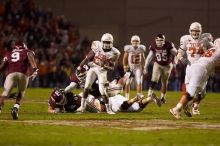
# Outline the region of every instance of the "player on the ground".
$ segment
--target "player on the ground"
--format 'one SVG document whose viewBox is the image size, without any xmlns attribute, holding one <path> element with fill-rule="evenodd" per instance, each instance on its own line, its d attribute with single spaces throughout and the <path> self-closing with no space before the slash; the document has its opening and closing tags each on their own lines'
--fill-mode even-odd
<svg viewBox="0 0 220 146">
<path fill-rule="evenodd" d="M 153 101 L 159 106 L 161 106 L 160 101 L 156 96 L 154 93 L 152 96 L 146 98 L 138 96 L 138 95 L 133 98 L 129 99 L 119 94 L 122 92 L 123 88 L 128 80 L 130 80 L 131 76 L 131 72 L 127 72 L 123 77 L 118 80 L 119 81 L 114 80 L 111 82 L 109 84 L 106 88 L 105 90 L 107 95 L 109 96 L 109 103 L 111 108 L 113 112 L 132 112 L 143 111 L 141 110 L 147 106 L 147 104 L 148 104 Z M 106 108 L 102 108 L 103 110 Z M 141 96 L 143 96 L 142 94 Z"/>
<path fill-rule="evenodd" d="M 211 74 L 212 74 L 215 68 L 220 66 L 220 38 L 218 39 L 216 39 L 214 43 L 214 47 L 209 49 L 196 61 L 190 66 L 188 68 L 188 73 L 191 75 L 186 77 L 188 84 L 186 84 L 186 95 L 182 95 L 182 96 L 179 102 L 174 108 L 170 109 L 170 113 L 176 118 L 178 119 L 181 118 L 180 114 L 183 107 L 187 105 L 187 103 L 193 99 L 195 95 L 203 91 L 206 85 L 206 83 L 210 75 Z M 192 112 L 188 111 L 184 113 L 188 114 L 186 115 L 188 116 L 192 116 Z"/>
<path fill-rule="evenodd" d="M 136 35 L 135 35 L 131 37 L 131 45 L 127 45 L 124 47 L 123 64 L 124 68 L 124 72 L 132 72 L 132 73 L 134 76 L 136 83 L 137 96 L 141 96 L 142 94 L 142 84 L 143 68 L 144 64 L 145 56 L 146 47 L 144 45 L 140 44 L 140 37 Z M 127 81 L 125 88 L 125 96 L 128 100 L 129 99 L 130 85 L 132 81 L 133 78 L 130 78 L 132 79 Z"/>
<path fill-rule="evenodd" d="M 176 56 L 177 52 L 177 51 L 173 43 L 165 40 L 165 36 L 162 34 L 158 34 L 157 36 L 156 34 L 155 41 L 150 45 L 149 49 L 150 51 L 146 59 L 144 69 L 144 74 L 147 74 L 148 72 L 148 67 L 150 63 L 153 59 L 155 56 L 155 63 L 154 61 L 152 76 L 150 86 L 148 92 L 148 96 L 151 96 L 156 85 L 161 77 L 161 85 L 162 83 L 161 90 L 161 102 L 164 104 L 166 101 L 167 84 L 168 84 L 169 77 L 171 73 L 173 66 L 174 56 Z"/>
<path fill-rule="evenodd" d="M 182 62 L 186 64 L 187 64 L 186 70 L 185 81 L 186 88 L 189 83 L 188 77 L 191 76 L 191 75 L 188 70 L 190 66 L 191 65 L 202 56 L 205 51 L 213 46 L 213 42 L 212 44 L 213 39 L 211 34 L 209 33 L 203 33 L 202 35 L 202 28 L 201 24 L 197 22 L 194 22 L 190 25 L 189 32 L 190 35 L 185 35 L 181 37 L 180 42 L 180 49 L 179 47 L 177 58 Z M 205 96 L 206 91 L 204 90 L 197 94 L 198 101 L 193 103 L 193 113 L 196 114 L 200 114 L 199 110 L 198 109 L 199 103 Z M 187 57 L 187 58 L 184 57 L 185 53 Z"/>
<path fill-rule="evenodd" d="M 18 113 L 20 106 L 22 98 L 23 98 L 28 84 L 29 78 L 32 78 L 32 80 L 37 76 L 38 70 L 34 57 L 34 52 L 28 49 L 26 45 L 22 42 L 18 41 L 19 42 L 11 41 L 9 46 L 9 50 L 6 54 L 3 61 L 0 66 L 0 71 L 6 67 L 8 68 L 8 73 L 4 83 L 4 90 L 2 94 L 0 96 L 0 112 L 3 107 L 4 103 L 4 99 L 8 97 L 14 86 L 16 86 L 18 95 L 17 94 L 16 100 L 14 106 L 11 111 L 11 116 L 12 114 L 13 119 L 18 119 Z M 27 73 L 29 65 L 29 63 L 30 63 L 33 69 L 33 73 L 32 75 L 28 77 Z"/>
<path fill-rule="evenodd" d="M 73 113 L 78 111 L 77 110 L 81 105 L 82 93 L 81 93 L 78 95 L 71 92 L 66 92 L 62 89 L 55 88 L 57 89 L 54 89 L 49 98 L 48 103 L 48 112 L 51 113 L 58 113 L 69 112 Z M 90 94 L 89 93 L 86 103 L 86 111 L 98 113 L 102 111 L 101 110 L 100 101 L 94 97 L 100 98 L 101 97 L 96 95 L 94 96 Z"/>
<path fill-rule="evenodd" d="M 105 103 L 108 115 L 109 114 L 113 114 L 115 113 L 111 111 L 111 109 L 109 105 L 109 100 L 107 96 L 104 91 L 106 83 L 107 83 L 107 72 L 114 69 L 114 66 L 118 59 L 120 55 L 120 54 L 119 50 L 114 47 L 113 46 L 113 36 L 108 33 L 104 33 L 101 38 L 101 42 L 99 41 L 94 41 L 92 44 L 91 49 L 92 49 L 83 61 L 82 61 L 77 69 L 78 69 L 80 72 L 82 67 L 89 59 L 94 57 L 93 62 L 93 66 L 88 70 L 86 78 L 84 91 L 82 100 L 81 105 L 81 110 L 83 113 L 85 109 L 86 99 L 88 95 L 92 85 L 96 78 L 98 78 L 99 90 Z"/>
</svg>

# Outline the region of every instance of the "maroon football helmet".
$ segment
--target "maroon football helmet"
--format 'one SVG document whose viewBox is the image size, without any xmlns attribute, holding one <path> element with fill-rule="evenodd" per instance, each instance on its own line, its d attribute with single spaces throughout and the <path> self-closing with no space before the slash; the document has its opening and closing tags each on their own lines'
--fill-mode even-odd
<svg viewBox="0 0 220 146">
<path fill-rule="evenodd" d="M 65 90 L 61 89 L 56 88 L 52 93 L 51 95 L 51 99 L 54 100 L 57 105 L 65 105 L 67 102 L 67 100 L 65 96 L 64 91 Z"/>
<path fill-rule="evenodd" d="M 27 46 L 25 46 L 27 45 L 23 43 L 19 41 L 20 42 L 15 42 L 17 43 L 13 44 L 13 47 L 12 45 L 13 50 L 21 50 L 25 49 L 28 50 Z"/>
</svg>

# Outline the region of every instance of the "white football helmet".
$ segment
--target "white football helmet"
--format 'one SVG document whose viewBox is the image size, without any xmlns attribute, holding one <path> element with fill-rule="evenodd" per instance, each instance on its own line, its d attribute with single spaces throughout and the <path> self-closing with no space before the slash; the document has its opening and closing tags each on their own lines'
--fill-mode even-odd
<svg viewBox="0 0 220 146">
<path fill-rule="evenodd" d="M 220 48 L 220 38 L 217 38 L 214 42 L 214 46 L 217 48 Z"/>
<path fill-rule="evenodd" d="M 196 22 L 194 22 L 190 25 L 189 32 L 193 39 L 198 39 L 201 35 L 202 31 L 202 27 L 200 23 Z"/>
<path fill-rule="evenodd" d="M 133 47 L 138 47 L 138 46 L 140 43 L 140 37 L 137 35 L 133 35 L 131 38 L 131 43 Z"/>
<path fill-rule="evenodd" d="M 101 39 L 102 45 L 102 49 L 103 47 L 104 52 L 107 52 L 111 50 L 113 46 L 113 37 L 110 33 L 106 33 L 102 35 Z"/>
</svg>

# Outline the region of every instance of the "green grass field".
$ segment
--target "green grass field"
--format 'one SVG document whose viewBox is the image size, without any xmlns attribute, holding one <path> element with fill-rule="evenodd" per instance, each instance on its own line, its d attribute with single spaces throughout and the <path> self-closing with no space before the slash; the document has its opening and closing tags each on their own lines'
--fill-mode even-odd
<svg viewBox="0 0 220 146">
<path fill-rule="evenodd" d="M 177 120 L 172 117 L 168 111 L 172 107 L 179 101 L 180 92 L 169 92 L 167 95 L 167 103 L 160 108 L 153 103 L 148 105 L 145 110 L 139 113 L 118 113 L 115 115 L 109 115 L 105 113 L 96 114 L 92 113 L 76 114 L 71 113 L 55 114 L 47 114 L 47 100 L 52 90 L 53 89 L 42 89 L 36 88 L 32 89 L 28 88 L 26 92 L 26 96 L 21 106 L 19 114 L 19 120 L 13 120 L 10 114 L 11 108 L 14 103 L 14 99 L 7 100 L 0 116 L 0 146 L 15 145 L 42 145 L 40 146 L 49 145 L 53 146 L 60 145 L 109 145 L 119 145 L 121 146 L 126 145 L 137 146 L 135 145 L 164 146 L 179 146 L 188 145 L 186 146 L 204 145 L 211 146 L 220 145 L 220 94 L 208 93 L 206 98 L 203 101 L 200 108 L 201 115 L 198 115 L 191 118 L 185 117 L 183 113 L 181 120 Z M 79 90 L 75 90 L 76 92 L 80 92 Z M 131 95 L 135 95 L 134 91 Z"/>
</svg>

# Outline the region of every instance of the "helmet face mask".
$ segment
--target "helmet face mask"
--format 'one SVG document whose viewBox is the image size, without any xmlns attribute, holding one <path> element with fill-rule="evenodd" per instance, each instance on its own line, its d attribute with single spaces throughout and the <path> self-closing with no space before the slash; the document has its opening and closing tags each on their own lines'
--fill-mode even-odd
<svg viewBox="0 0 220 146">
<path fill-rule="evenodd" d="M 55 89 L 54 92 L 53 92 L 51 97 L 53 98 L 57 105 L 65 105 L 67 102 L 67 100 L 62 89 Z"/>
<path fill-rule="evenodd" d="M 202 27 L 200 23 L 196 22 L 195 22 L 191 24 L 190 27 L 189 32 L 193 39 L 198 39 L 201 35 L 202 31 Z"/>
<path fill-rule="evenodd" d="M 113 37 L 110 33 L 106 33 L 102 35 L 101 40 L 102 44 L 102 48 L 104 52 L 108 52 L 111 51 L 111 50 L 113 46 Z"/>
<path fill-rule="evenodd" d="M 165 36 L 162 34 L 158 34 L 155 38 L 155 42 L 157 47 L 163 47 L 163 46 L 165 43 Z"/>
<path fill-rule="evenodd" d="M 140 44 L 140 37 L 136 35 L 135 35 L 131 37 L 131 43 L 133 47 L 137 48 Z"/>
</svg>

